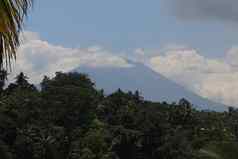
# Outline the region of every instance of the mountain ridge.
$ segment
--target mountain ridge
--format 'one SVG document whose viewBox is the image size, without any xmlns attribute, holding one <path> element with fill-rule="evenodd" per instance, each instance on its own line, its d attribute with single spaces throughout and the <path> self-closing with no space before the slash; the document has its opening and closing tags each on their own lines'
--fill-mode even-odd
<svg viewBox="0 0 238 159">
<path fill-rule="evenodd" d="M 193 104 L 195 108 L 203 110 L 220 111 L 225 111 L 228 107 L 220 103 L 214 102 L 206 98 L 200 96 L 192 92 L 172 81 L 168 79 L 162 75 L 154 71 L 150 68 L 141 63 L 133 62 L 128 60 L 129 63 L 133 65 L 132 67 L 111 67 L 113 68 L 107 67 L 97 67 L 81 66 L 73 70 L 73 71 L 81 73 L 85 73 L 89 75 L 92 80 L 96 82 L 96 87 L 99 89 L 104 89 L 107 94 L 109 94 L 115 91 L 120 88 L 125 91 L 134 91 L 139 90 L 147 101 L 148 100 L 159 102 L 165 101 L 170 103 L 179 101 L 180 99 L 184 98 L 188 100 Z"/>
</svg>

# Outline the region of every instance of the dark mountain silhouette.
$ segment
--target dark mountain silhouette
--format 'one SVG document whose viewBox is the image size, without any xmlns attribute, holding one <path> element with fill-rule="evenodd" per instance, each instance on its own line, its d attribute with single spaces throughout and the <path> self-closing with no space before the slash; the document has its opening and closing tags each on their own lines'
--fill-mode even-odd
<svg viewBox="0 0 238 159">
<path fill-rule="evenodd" d="M 208 110 L 223 111 L 227 109 L 225 105 L 211 101 L 207 99 L 201 97 L 179 85 L 166 78 L 162 75 L 153 71 L 148 67 L 142 64 L 133 62 L 134 67 L 126 68 L 120 68 L 98 67 L 99 68 L 82 66 L 74 70 L 75 71 L 88 74 L 96 84 L 97 88 L 102 89 L 107 93 L 111 93 L 119 88 L 125 91 L 132 91 L 139 90 L 145 98 L 145 99 L 155 101 L 161 101 L 159 102 L 165 101 L 170 103 L 172 102 L 176 102 L 182 98 L 185 98 L 191 102 L 195 107 L 199 109 Z"/>
</svg>

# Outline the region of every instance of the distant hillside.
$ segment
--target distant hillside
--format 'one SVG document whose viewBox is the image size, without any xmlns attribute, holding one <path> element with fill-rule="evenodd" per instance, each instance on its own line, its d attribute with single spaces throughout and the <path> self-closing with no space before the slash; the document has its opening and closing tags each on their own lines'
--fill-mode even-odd
<svg viewBox="0 0 238 159">
<path fill-rule="evenodd" d="M 192 102 L 196 108 L 200 109 L 209 110 L 223 111 L 228 108 L 222 104 L 213 102 L 207 99 L 201 97 L 187 90 L 183 87 L 177 84 L 166 78 L 162 75 L 153 71 L 149 68 L 142 64 L 138 63 L 133 63 L 134 67 L 128 68 L 104 68 L 80 67 L 74 70 L 77 72 L 90 74 L 90 76 L 96 83 L 97 88 L 103 88 L 106 93 L 111 93 L 119 88 L 126 91 L 130 90 L 132 91 L 139 90 L 142 94 L 147 100 L 158 101 L 177 102 L 180 98 L 185 98 Z"/>
</svg>

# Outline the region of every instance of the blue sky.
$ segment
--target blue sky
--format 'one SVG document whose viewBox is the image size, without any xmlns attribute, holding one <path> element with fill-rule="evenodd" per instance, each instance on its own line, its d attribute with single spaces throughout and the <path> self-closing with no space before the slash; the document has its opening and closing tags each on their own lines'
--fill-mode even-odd
<svg viewBox="0 0 238 159">
<path fill-rule="evenodd" d="M 157 49 L 169 45 L 183 45 L 197 49 L 206 56 L 211 57 L 219 57 L 223 56 L 225 51 L 238 43 L 238 25 L 233 23 L 225 23 L 221 21 L 198 20 L 194 21 L 188 21 L 180 19 L 173 15 L 171 6 L 163 0 L 122 0 L 118 1 L 114 0 L 99 0 L 101 1 L 83 0 L 41 0 L 35 2 L 33 11 L 27 21 L 26 26 L 27 30 L 33 31 L 39 33 L 42 38 L 54 44 L 58 44 L 69 47 L 76 47 L 80 46 L 84 47 L 94 45 L 101 45 L 109 49 L 130 52 L 131 49 L 139 48 L 152 49 Z"/>
</svg>

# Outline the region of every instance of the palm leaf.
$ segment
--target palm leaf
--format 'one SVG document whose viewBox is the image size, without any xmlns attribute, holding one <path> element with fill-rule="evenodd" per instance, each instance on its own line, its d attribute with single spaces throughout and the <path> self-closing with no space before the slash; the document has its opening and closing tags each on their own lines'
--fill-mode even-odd
<svg viewBox="0 0 238 159">
<path fill-rule="evenodd" d="M 7 67 L 11 65 L 11 60 L 16 58 L 16 50 L 20 43 L 19 36 L 20 32 L 22 29 L 24 18 L 27 14 L 27 10 L 28 11 L 32 4 L 32 0 L 0 0 L 0 67 L 4 67 L 3 66 L 5 63 Z"/>
</svg>

